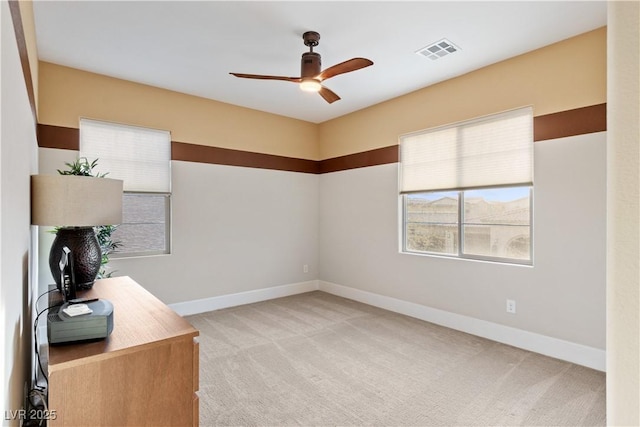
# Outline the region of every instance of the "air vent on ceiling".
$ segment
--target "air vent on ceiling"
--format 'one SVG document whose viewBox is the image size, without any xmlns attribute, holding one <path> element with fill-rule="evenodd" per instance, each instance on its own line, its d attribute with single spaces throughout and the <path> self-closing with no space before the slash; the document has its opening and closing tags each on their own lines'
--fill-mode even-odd
<svg viewBox="0 0 640 427">
<path fill-rule="evenodd" d="M 446 38 L 422 48 L 415 52 L 432 60 L 436 60 L 448 55 L 456 52 L 460 49 L 448 40 Z"/>
</svg>

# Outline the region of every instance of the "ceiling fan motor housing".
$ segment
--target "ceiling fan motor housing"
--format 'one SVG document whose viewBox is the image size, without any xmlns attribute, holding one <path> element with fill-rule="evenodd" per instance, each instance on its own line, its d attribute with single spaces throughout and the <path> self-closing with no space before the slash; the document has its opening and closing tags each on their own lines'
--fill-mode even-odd
<svg viewBox="0 0 640 427">
<path fill-rule="evenodd" d="M 302 54 L 301 65 L 301 78 L 314 78 L 320 74 L 321 70 L 321 55 L 315 52 L 306 52 Z"/>
</svg>

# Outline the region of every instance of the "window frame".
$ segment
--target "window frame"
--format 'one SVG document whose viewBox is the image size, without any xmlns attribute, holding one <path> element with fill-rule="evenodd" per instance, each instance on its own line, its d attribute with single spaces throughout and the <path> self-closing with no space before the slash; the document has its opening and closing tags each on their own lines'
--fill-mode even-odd
<svg viewBox="0 0 640 427">
<path fill-rule="evenodd" d="M 401 239 L 400 244 L 400 253 L 404 254 L 479 261 L 493 262 L 503 264 L 512 264 L 528 266 L 533 266 L 534 262 L 534 189 L 533 185 L 512 185 L 508 186 L 493 186 L 489 187 L 445 190 L 419 191 L 399 194 L 399 202 L 402 220 L 400 225 L 401 229 L 399 235 Z M 465 233 L 464 230 L 465 223 L 464 202 L 464 193 L 470 191 L 488 189 L 503 189 L 505 188 L 528 188 L 529 190 L 529 259 L 523 259 L 472 254 L 465 253 L 464 248 Z M 457 201 L 457 254 L 428 251 L 407 250 L 407 223 L 408 215 L 407 204 L 408 196 L 415 194 L 438 193 L 444 193 L 447 192 L 454 192 L 458 194 Z M 498 225 L 509 225 L 507 224 L 495 224 Z"/>
</svg>

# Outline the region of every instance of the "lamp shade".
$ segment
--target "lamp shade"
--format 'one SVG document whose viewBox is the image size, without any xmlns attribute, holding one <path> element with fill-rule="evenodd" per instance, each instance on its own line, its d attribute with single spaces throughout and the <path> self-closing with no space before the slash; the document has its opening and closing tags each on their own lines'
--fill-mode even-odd
<svg viewBox="0 0 640 427">
<path fill-rule="evenodd" d="M 122 202 L 123 180 L 71 175 L 31 175 L 31 223 L 35 225 L 44 225 L 65 227 L 77 227 L 120 224 L 122 220 Z"/>
</svg>

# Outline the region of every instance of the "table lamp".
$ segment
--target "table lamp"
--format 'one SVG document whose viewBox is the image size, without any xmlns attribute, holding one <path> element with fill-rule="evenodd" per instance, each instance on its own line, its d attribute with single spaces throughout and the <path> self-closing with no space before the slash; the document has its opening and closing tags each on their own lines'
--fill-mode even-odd
<svg viewBox="0 0 640 427">
<path fill-rule="evenodd" d="M 72 257 L 72 261 L 69 265 L 77 289 L 88 289 L 92 287 L 101 265 L 102 254 L 93 226 L 121 224 L 122 219 L 122 201 L 123 181 L 104 178 L 67 175 L 31 175 L 31 224 L 54 226 L 60 227 L 52 244 L 49 257 L 49 265 L 57 287 L 61 290 L 61 276 L 62 264 Z"/>
</svg>

